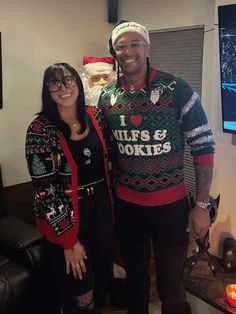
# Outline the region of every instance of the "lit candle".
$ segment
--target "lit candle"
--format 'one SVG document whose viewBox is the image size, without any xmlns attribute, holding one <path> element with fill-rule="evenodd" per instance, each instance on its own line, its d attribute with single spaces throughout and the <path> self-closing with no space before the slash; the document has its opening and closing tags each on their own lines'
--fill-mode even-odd
<svg viewBox="0 0 236 314">
<path fill-rule="evenodd" d="M 226 296 L 228 301 L 231 306 L 236 307 L 236 284 L 229 284 L 231 285 L 227 285 L 226 290 Z"/>
</svg>

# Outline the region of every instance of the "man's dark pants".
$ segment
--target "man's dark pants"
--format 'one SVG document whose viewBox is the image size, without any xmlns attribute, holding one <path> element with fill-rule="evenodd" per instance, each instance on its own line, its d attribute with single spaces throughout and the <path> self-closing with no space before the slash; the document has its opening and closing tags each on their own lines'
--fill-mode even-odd
<svg viewBox="0 0 236 314">
<path fill-rule="evenodd" d="M 155 260 L 157 280 L 157 289 L 162 305 L 162 314 L 191 314 L 191 309 L 186 300 L 185 291 L 182 279 L 187 252 L 188 244 L 188 234 L 186 230 L 189 212 L 189 202 L 186 198 L 171 204 L 152 207 L 141 206 L 118 199 L 116 199 L 115 209 L 116 217 L 115 222 L 117 235 L 119 240 L 127 274 L 128 296 L 128 314 L 148 314 L 150 284 L 149 273 L 149 266 L 151 246 L 152 241 Z"/>
</svg>

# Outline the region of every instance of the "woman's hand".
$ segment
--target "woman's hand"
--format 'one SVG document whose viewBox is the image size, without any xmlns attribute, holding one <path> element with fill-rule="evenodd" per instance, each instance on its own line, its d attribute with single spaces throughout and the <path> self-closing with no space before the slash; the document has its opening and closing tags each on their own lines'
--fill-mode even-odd
<svg viewBox="0 0 236 314">
<path fill-rule="evenodd" d="M 78 278 L 82 280 L 82 276 L 86 273 L 86 267 L 84 261 L 86 259 L 87 259 L 86 253 L 83 245 L 78 241 L 72 248 L 68 249 L 64 249 L 64 254 L 66 262 L 66 273 L 69 274 L 71 268 L 73 274 L 75 278 L 80 277 Z"/>
</svg>

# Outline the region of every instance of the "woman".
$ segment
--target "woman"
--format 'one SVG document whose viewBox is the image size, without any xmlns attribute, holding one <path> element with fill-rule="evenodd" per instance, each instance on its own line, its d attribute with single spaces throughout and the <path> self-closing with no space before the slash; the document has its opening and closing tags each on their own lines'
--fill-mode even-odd
<svg viewBox="0 0 236 314">
<path fill-rule="evenodd" d="M 38 231 L 45 235 L 49 243 L 50 252 L 49 257 L 52 269 L 55 275 L 56 285 L 61 295 L 63 314 L 82 313 L 92 314 L 98 313 L 103 304 L 105 289 L 111 273 L 112 263 L 113 232 L 112 219 L 112 202 L 111 193 L 109 189 L 108 166 L 106 158 L 107 154 L 101 131 L 94 115 L 96 111 L 85 108 L 83 87 L 80 77 L 74 68 L 65 63 L 56 63 L 45 69 L 42 92 L 42 110 L 30 125 L 27 131 L 26 140 L 26 157 L 34 188 L 34 205 Z"/>
</svg>

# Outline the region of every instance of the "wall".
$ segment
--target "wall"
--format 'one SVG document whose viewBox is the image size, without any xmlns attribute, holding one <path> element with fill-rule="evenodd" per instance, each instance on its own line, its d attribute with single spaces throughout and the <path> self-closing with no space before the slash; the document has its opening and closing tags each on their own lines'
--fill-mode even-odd
<svg viewBox="0 0 236 314">
<path fill-rule="evenodd" d="M 0 161 L 2 166 L 3 180 L 5 186 L 21 183 L 29 180 L 24 155 L 24 145 L 26 129 L 32 119 L 34 114 L 40 110 L 41 88 L 43 72 L 48 65 L 58 61 L 64 61 L 70 63 L 82 71 L 82 57 L 87 54 L 102 56 L 107 53 L 107 43 L 112 27 L 107 21 L 107 0 L 96 1 L 92 0 L 42 0 L 38 1 L 34 0 L 0 0 L 0 29 L 2 33 L 3 75 L 3 91 L 4 101 L 3 108 L 0 112 Z"/>
</svg>

